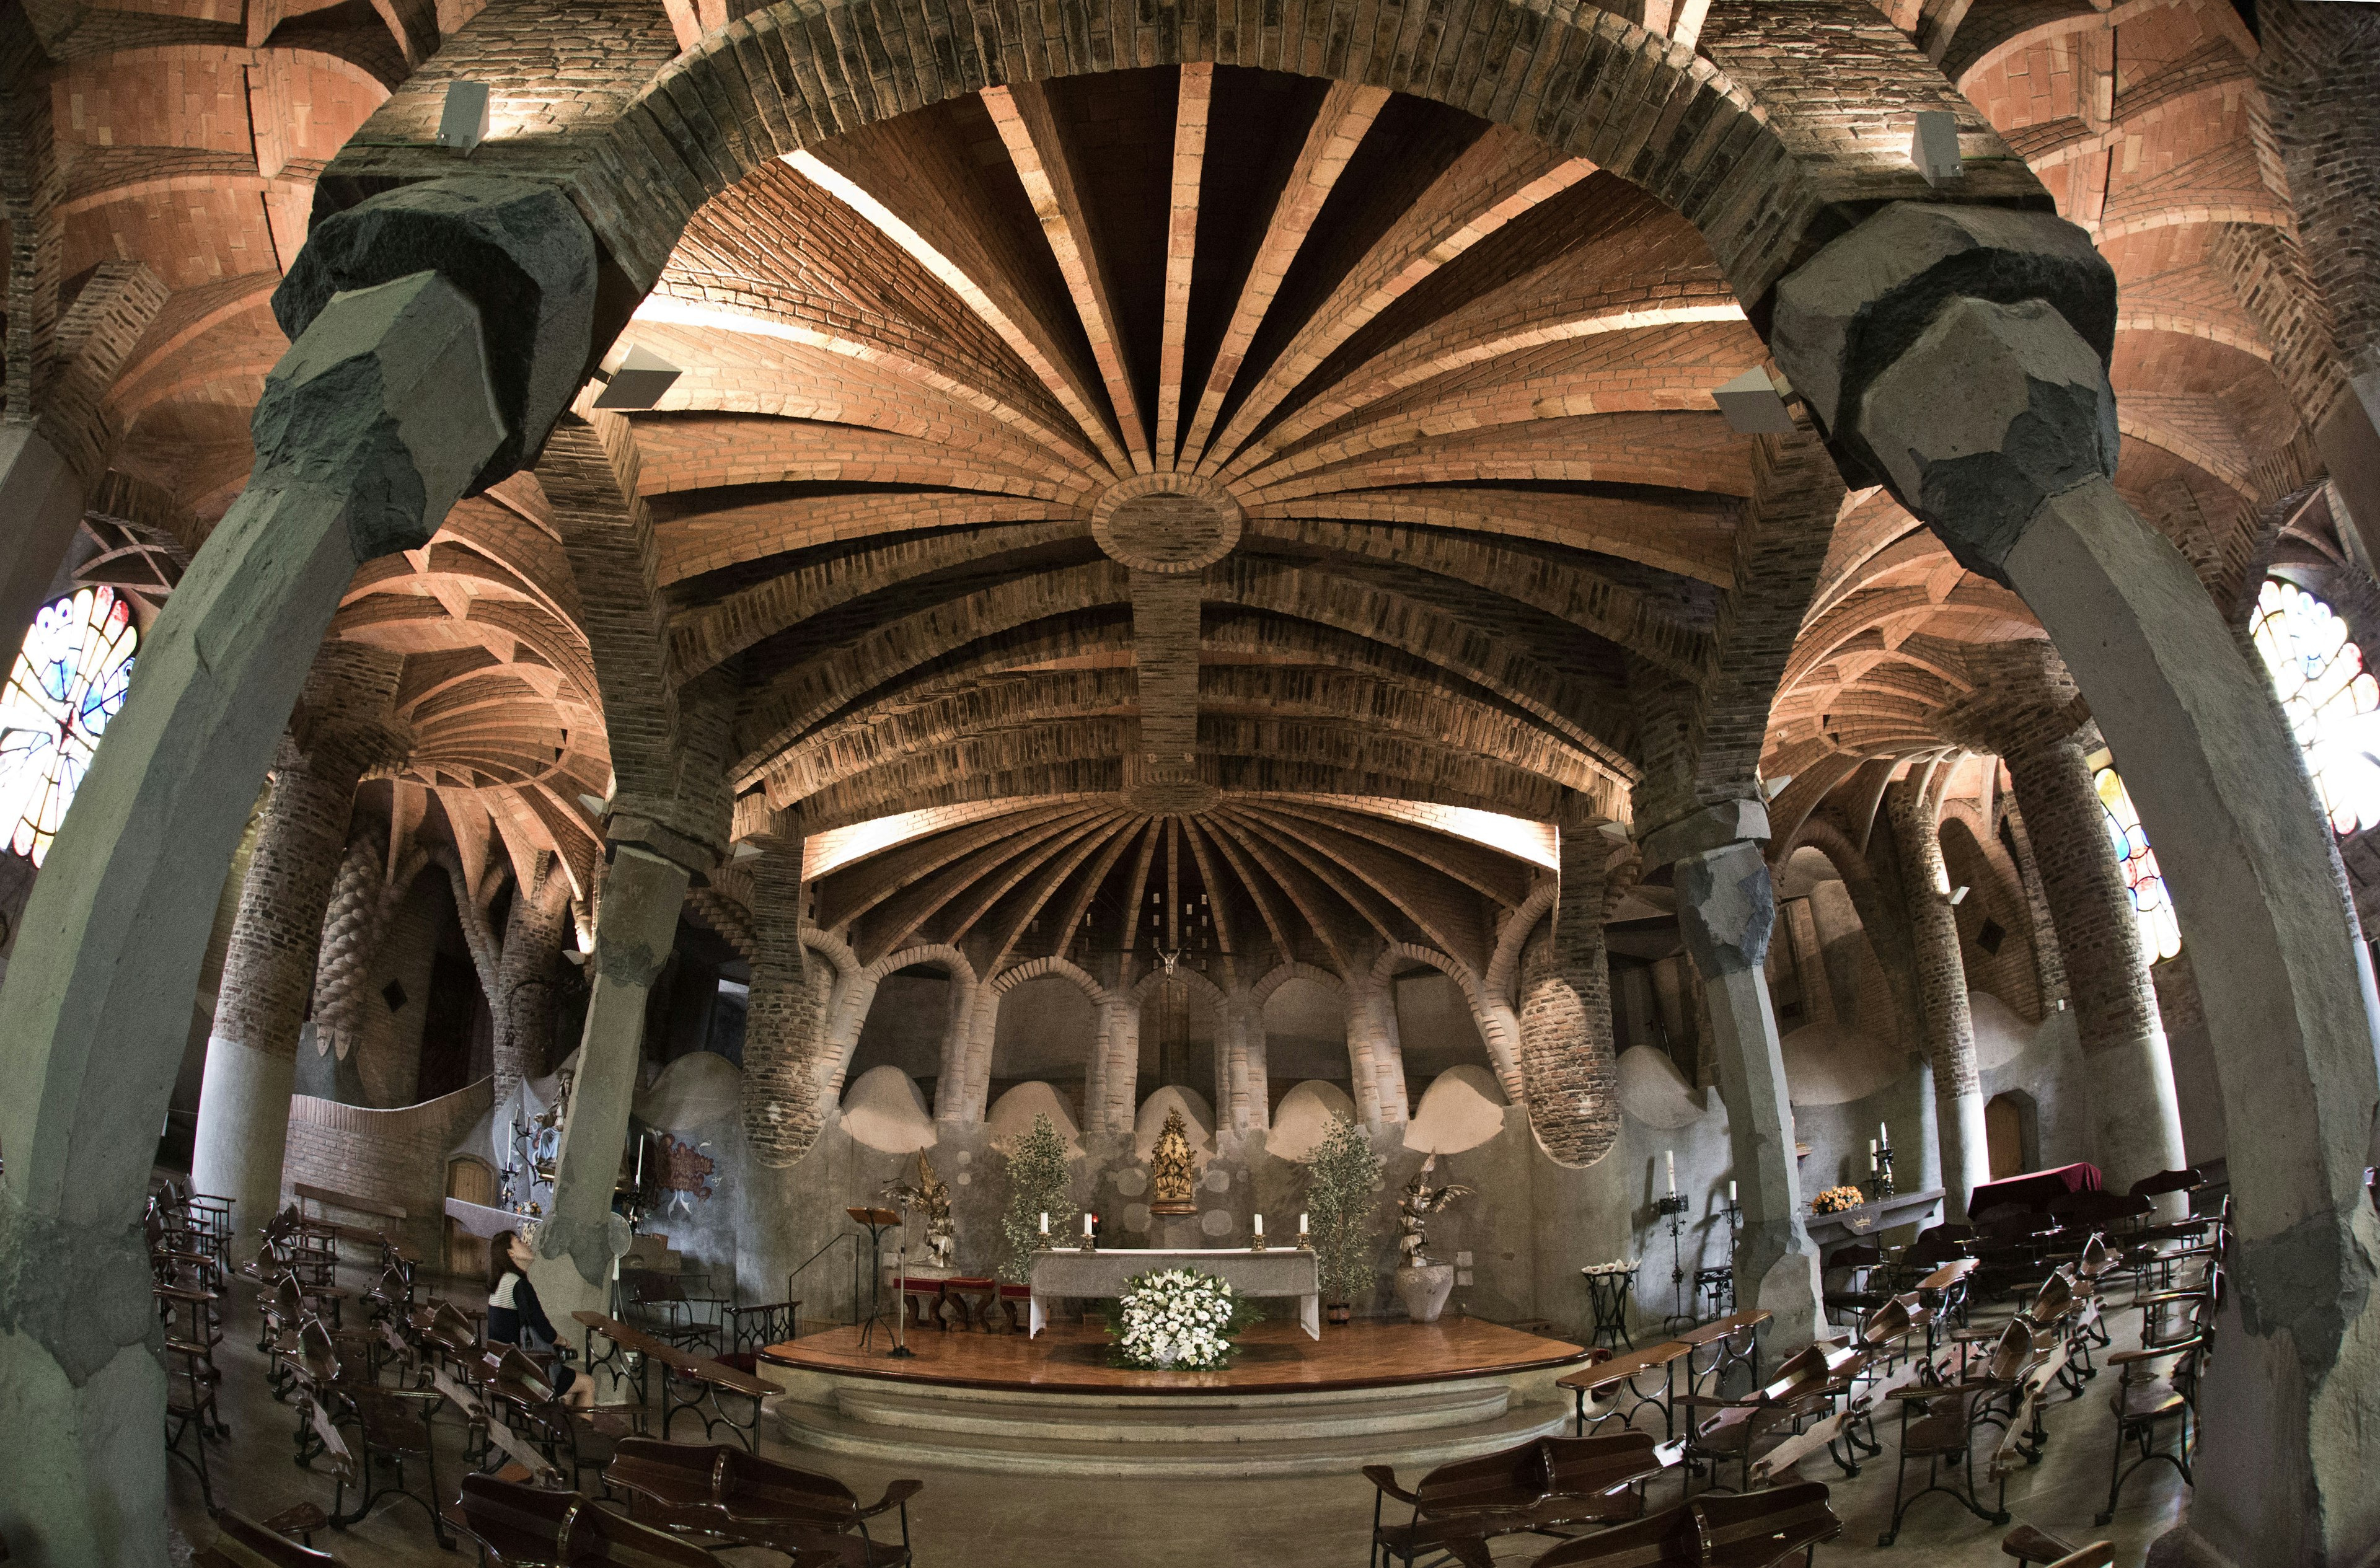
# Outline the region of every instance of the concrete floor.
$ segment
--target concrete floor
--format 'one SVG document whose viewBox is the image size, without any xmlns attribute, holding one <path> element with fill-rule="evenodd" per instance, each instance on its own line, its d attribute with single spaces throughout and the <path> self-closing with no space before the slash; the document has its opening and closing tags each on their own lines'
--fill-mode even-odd
<svg viewBox="0 0 2380 1568">
<path fill-rule="evenodd" d="M 921 1568 L 1068 1568 L 1128 1564 L 1164 1568 L 1302 1568 L 1355 1562 L 1371 1526 L 1373 1488 L 1359 1477 L 1169 1483 L 1051 1480 L 941 1469 L 923 1462 L 896 1468 L 809 1457 L 771 1438 L 767 1453 L 836 1474 L 869 1501 L 896 1475 L 914 1475 L 928 1484 L 910 1510 Z M 2169 1465 L 2153 1465 L 2129 1482 L 2113 1525 L 2099 1532 L 2090 1523 L 2105 1498 L 2112 1429 L 2105 1372 L 2078 1401 L 2055 1396 L 2045 1419 L 2052 1440 L 2043 1463 L 2011 1479 L 2007 1505 L 2013 1517 L 2079 1543 L 2107 1536 L 2116 1541 L 2118 1565 L 2141 1563 L 2149 1542 L 2183 1515 L 2190 1492 Z M 230 1328 L 218 1357 L 225 1376 L 221 1407 L 234 1436 L 210 1449 L 216 1501 L 261 1517 L 304 1500 L 330 1506 L 331 1480 L 291 1464 L 292 1414 L 265 1392 L 252 1287 L 235 1286 Z M 1885 1429 L 1886 1454 L 1846 1479 L 1821 1454 L 1803 1464 L 1804 1477 L 1828 1482 L 1844 1532 L 1819 1550 L 1820 1562 L 1890 1561 L 1933 1568 L 1976 1568 L 2010 1562 L 1997 1548 L 2003 1534 L 1939 1495 L 1919 1502 L 1891 1550 L 1876 1546 L 1893 1499 L 1895 1440 Z M 420 1509 L 393 1500 L 346 1534 L 318 1533 L 315 1542 L 356 1568 L 457 1562 L 436 1549 Z M 191 1542 L 212 1538 L 193 1474 L 178 1462 L 171 1466 L 176 1564 L 187 1562 Z M 1521 1537 L 1500 1547 L 1499 1563 L 1526 1564 L 1549 1544 Z M 450 1497 L 460 1471 L 458 1423 L 441 1459 L 440 1482 Z M 2108 1314 L 2119 1349 L 2136 1340 L 2139 1313 L 2116 1309 Z M 1675 1503 L 1679 1485 L 1665 1477 L 1650 1498 L 1656 1509 Z M 753 1568 L 784 1560 L 752 1552 Z M 1978 1323 L 2006 1317 L 1978 1310 Z"/>
</svg>

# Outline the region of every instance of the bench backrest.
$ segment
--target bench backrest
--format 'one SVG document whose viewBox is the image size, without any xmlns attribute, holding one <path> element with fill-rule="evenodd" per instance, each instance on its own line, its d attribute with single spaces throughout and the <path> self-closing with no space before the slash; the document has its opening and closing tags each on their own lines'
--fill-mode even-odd
<svg viewBox="0 0 2380 1568">
<path fill-rule="evenodd" d="M 330 1553 L 307 1548 L 227 1509 L 214 1518 L 219 1534 L 212 1545 L 194 1557 L 194 1568 L 324 1568 L 336 1562 Z"/>
</svg>

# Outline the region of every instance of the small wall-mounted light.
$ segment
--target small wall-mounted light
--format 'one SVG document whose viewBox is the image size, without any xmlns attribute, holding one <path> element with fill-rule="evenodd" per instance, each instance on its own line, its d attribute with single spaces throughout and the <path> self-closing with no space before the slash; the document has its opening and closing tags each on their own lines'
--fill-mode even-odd
<svg viewBox="0 0 2380 1568">
<path fill-rule="evenodd" d="M 485 139 L 490 128 L 490 88 L 484 83 L 460 79 L 448 85 L 436 142 L 468 157 Z"/>
<path fill-rule="evenodd" d="M 1956 115 L 1948 110 L 1918 111 L 1910 151 L 1911 161 L 1931 185 L 1938 188 L 1964 176 L 1959 145 Z"/>
<path fill-rule="evenodd" d="M 1952 890 L 1949 895 L 1948 902 L 1954 906 L 1961 903 L 1970 891 L 1968 885 L 1961 885 Z"/>
<path fill-rule="evenodd" d="M 1711 395 L 1734 432 L 1742 434 L 1789 434 L 1793 429 L 1791 416 L 1777 386 L 1765 368 L 1754 367 L 1715 391 Z"/>
<path fill-rule="evenodd" d="M 595 379 L 604 383 L 604 391 L 595 399 L 594 407 L 608 409 L 650 409 L 684 372 L 641 346 L 621 345 L 614 346 L 597 371 Z"/>
</svg>

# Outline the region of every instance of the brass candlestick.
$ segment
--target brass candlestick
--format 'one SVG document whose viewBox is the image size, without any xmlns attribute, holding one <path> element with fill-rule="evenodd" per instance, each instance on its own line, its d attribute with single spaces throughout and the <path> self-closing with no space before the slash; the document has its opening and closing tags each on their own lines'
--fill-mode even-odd
<svg viewBox="0 0 2380 1568">
<path fill-rule="evenodd" d="M 1296 1246 L 1298 1250 L 1310 1253 L 1313 1249 L 1310 1236 L 1307 1232 L 1301 1230 L 1297 1237 Z"/>
<path fill-rule="evenodd" d="M 1266 1237 L 1260 1230 L 1254 1233 L 1250 1245 L 1249 1250 L 1258 1252 L 1268 1250 L 1268 1245 Z"/>
</svg>

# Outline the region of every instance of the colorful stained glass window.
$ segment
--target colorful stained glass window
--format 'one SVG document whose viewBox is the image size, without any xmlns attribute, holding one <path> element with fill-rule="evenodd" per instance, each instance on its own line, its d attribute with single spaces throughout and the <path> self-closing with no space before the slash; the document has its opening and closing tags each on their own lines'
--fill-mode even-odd
<svg viewBox="0 0 2380 1568">
<path fill-rule="evenodd" d="M 2172 903 L 2145 830 L 2108 752 L 2103 749 L 2089 758 L 2094 784 L 2102 804 L 2105 821 L 2120 865 L 2140 927 L 2143 948 L 2152 961 L 2172 957 L 2180 950 L 2180 938 Z"/>
<path fill-rule="evenodd" d="M 2279 697 L 2335 832 L 2343 834 L 2380 823 L 2380 689 L 2343 622 L 2323 601 L 2288 583 L 2269 578 L 2263 586 L 2252 636 Z"/>
<path fill-rule="evenodd" d="M 93 586 L 50 604 L 39 613 L 0 699 L 0 830 L 8 833 L 8 848 L 42 864 L 109 722 L 121 707 L 128 688 L 138 638 L 126 602 L 109 588 Z"/>
</svg>

